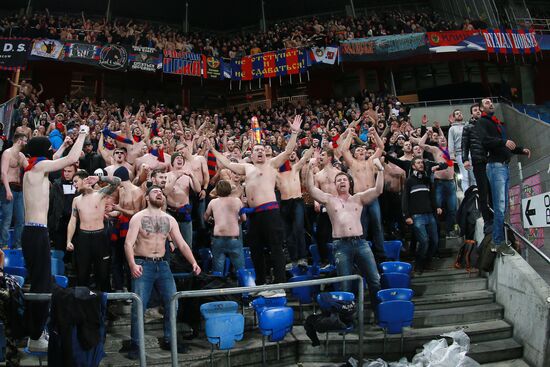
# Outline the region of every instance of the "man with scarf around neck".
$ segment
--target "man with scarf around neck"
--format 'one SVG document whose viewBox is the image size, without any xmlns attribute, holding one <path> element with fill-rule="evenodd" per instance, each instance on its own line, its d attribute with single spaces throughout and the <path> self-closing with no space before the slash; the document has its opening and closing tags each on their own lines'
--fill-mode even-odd
<svg viewBox="0 0 550 367">
<path fill-rule="evenodd" d="M 12 220 L 14 216 L 14 248 L 21 248 L 21 234 L 23 229 L 24 217 L 24 208 L 21 177 L 21 172 L 28 164 L 27 160 L 22 151 L 27 143 L 28 139 L 26 135 L 22 133 L 15 133 L 13 140 L 13 146 L 2 153 L 1 164 L 1 174 L 2 184 L 0 187 L 0 199 L 2 218 L 0 229 L 0 246 L 8 246 L 9 230 Z"/>
<path fill-rule="evenodd" d="M 34 137 L 27 143 L 27 153 L 30 157 L 29 164 L 23 177 L 23 189 L 25 209 L 25 224 L 22 235 L 22 246 L 24 258 L 31 282 L 30 292 L 37 293 L 50 293 L 52 284 L 50 244 L 47 225 L 50 184 L 48 177 L 48 173 L 58 171 L 77 162 L 82 150 L 85 139 L 89 132 L 89 128 L 83 124 L 79 130 L 79 135 L 67 156 L 50 161 L 46 158 L 51 152 L 51 144 L 47 137 Z M 48 302 L 30 302 L 27 306 L 26 311 L 30 317 L 28 328 L 30 336 L 28 348 L 32 351 L 43 351 L 47 349 L 47 338 L 43 331 L 49 311 Z"/>
<path fill-rule="evenodd" d="M 425 269 L 429 268 L 431 260 L 437 251 L 439 238 L 434 213 L 441 214 L 441 208 L 436 208 L 435 193 L 430 177 L 425 171 L 424 160 L 420 157 L 415 157 L 412 161 L 412 171 L 410 176 L 406 180 L 402 198 L 402 208 L 405 219 L 406 225 L 412 225 L 418 243 L 414 271 L 421 274 Z"/>
<path fill-rule="evenodd" d="M 137 172 L 144 163 L 146 165 L 152 170 L 159 168 L 164 168 L 169 171 L 170 167 L 171 159 L 169 154 L 164 153 L 164 144 L 162 138 L 158 136 L 154 136 L 151 140 L 151 145 L 148 153 L 136 159 L 135 162 L 134 169 L 136 170 L 136 174 L 139 174 Z"/>
<path fill-rule="evenodd" d="M 517 145 L 509 136 L 505 124 L 494 115 L 495 109 L 493 104 L 490 98 L 484 98 L 481 102 L 480 107 L 482 114 L 478 122 L 480 128 L 482 139 L 482 143 L 487 152 L 487 164 L 486 169 L 492 195 L 492 201 L 494 214 L 492 238 L 492 249 L 504 255 L 513 255 L 514 251 L 509 243 L 506 243 L 504 232 L 504 219 L 508 204 L 509 168 L 509 163 L 513 154 L 522 154 L 530 157 L 530 150 Z"/>
<path fill-rule="evenodd" d="M 463 115 L 460 110 L 455 109 L 449 119 L 451 126 L 448 133 L 448 148 L 451 159 L 457 163 L 462 178 L 461 181 L 461 187 L 464 194 L 471 185 L 477 185 L 472 171 L 466 169 L 463 162 L 462 139 L 464 126 Z"/>
<path fill-rule="evenodd" d="M 445 208 L 445 234 L 449 237 L 456 237 L 457 235 L 454 229 L 456 222 L 457 201 L 456 186 L 454 179 L 454 164 L 450 157 L 447 145 L 447 141 L 444 135 L 438 135 L 438 146 L 433 146 L 425 144 L 427 137 L 426 133 L 419 142 L 420 146 L 433 155 L 435 162 L 442 163 L 446 163 L 448 167 L 445 169 L 434 171 L 435 197 L 435 203 L 439 209 Z"/>
<path fill-rule="evenodd" d="M 118 147 L 114 149 L 113 154 L 112 164 L 104 168 L 108 176 L 113 177 L 114 172 L 119 168 L 122 167 L 126 168 L 129 174 L 130 180 L 133 180 L 134 176 L 133 171 L 134 173 L 134 166 L 127 161 L 127 149 L 124 147 Z"/>
<path fill-rule="evenodd" d="M 267 244 L 271 251 L 271 259 L 274 277 L 274 283 L 282 283 L 286 282 L 285 265 L 285 259 L 283 251 L 283 224 L 275 194 L 275 187 L 277 171 L 290 156 L 296 145 L 298 135 L 301 130 L 302 116 L 296 115 L 293 122 L 289 122 L 292 133 L 284 152 L 272 158 L 267 158 L 265 146 L 260 144 L 254 145 L 250 158 L 253 164 L 245 163 L 233 163 L 221 153 L 212 148 L 210 141 L 207 140 L 207 147 L 215 156 L 220 165 L 227 168 L 239 175 L 245 175 L 246 193 L 248 205 L 254 210 L 249 216 L 249 239 L 252 255 L 257 277 L 257 284 L 265 284 L 268 271 L 270 267 L 266 262 L 266 253 L 265 248 Z M 284 294 L 284 291 L 277 291 L 276 294 Z"/>
</svg>

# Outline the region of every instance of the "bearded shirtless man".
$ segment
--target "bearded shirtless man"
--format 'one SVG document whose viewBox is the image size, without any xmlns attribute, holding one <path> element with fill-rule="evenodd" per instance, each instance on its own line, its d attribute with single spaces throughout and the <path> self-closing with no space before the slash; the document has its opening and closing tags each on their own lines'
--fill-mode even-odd
<svg viewBox="0 0 550 367">
<path fill-rule="evenodd" d="M 356 146 L 353 157 L 349 149 L 354 133 L 354 131 L 349 131 L 348 135 L 344 141 L 341 148 L 344 160 L 350 169 L 351 175 L 353 179 L 353 193 L 363 192 L 375 186 L 374 171 L 374 160 L 380 164 L 379 159 L 382 155 L 384 146 L 374 127 L 370 127 L 368 132 L 373 136 L 377 146 L 376 152 L 367 158 L 367 151 L 364 146 Z M 380 205 L 377 197 L 364 208 L 361 214 L 361 221 L 363 225 L 363 236 L 367 239 L 369 226 L 370 224 L 373 242 L 374 254 L 379 263 L 385 259 L 384 242 L 384 232 L 382 224 L 382 218 Z"/>
<path fill-rule="evenodd" d="M 179 153 L 174 153 L 172 157 L 172 162 L 173 170 L 167 174 L 167 181 L 164 189 L 167 199 L 167 213 L 173 216 L 176 220 L 179 226 L 180 231 L 188 245 L 192 247 L 192 223 L 190 197 L 192 192 L 200 192 L 201 187 L 199 181 L 192 171 L 184 169 L 184 157 Z"/>
<path fill-rule="evenodd" d="M 334 195 L 337 194 L 334 182 L 336 175 L 341 172 L 341 171 L 333 166 L 334 152 L 332 149 L 328 148 L 321 152 L 319 159 L 321 170 L 315 174 L 314 179 L 315 187 L 326 193 Z M 332 225 L 329 217 L 326 208 L 321 206 L 316 200 L 314 206 L 315 211 L 319 213 L 317 221 L 317 243 L 322 261 L 326 263 L 328 259 L 328 251 L 327 244 L 331 242 L 332 234 Z"/>
<path fill-rule="evenodd" d="M 9 231 L 12 221 L 12 217 L 14 217 L 14 235 L 13 244 L 14 248 L 21 248 L 21 234 L 23 229 L 24 217 L 24 207 L 21 178 L 21 172 L 28 164 L 27 160 L 22 152 L 28 140 L 27 135 L 20 133 L 15 133 L 13 140 L 13 146 L 2 153 L 1 164 L 1 173 L 2 185 L 0 189 L 0 200 L 2 212 L 2 220 L 0 238 L 0 244 L 7 247 L 9 238 Z"/>
<path fill-rule="evenodd" d="M 277 171 L 289 158 L 295 147 L 302 120 L 301 116 L 297 115 L 290 125 L 292 134 L 284 152 L 270 159 L 266 159 L 266 148 L 262 145 L 255 145 L 252 150 L 251 158 L 252 164 L 246 163 L 233 163 L 221 153 L 212 148 L 209 143 L 208 146 L 220 164 L 238 174 L 245 175 L 246 194 L 249 207 L 255 209 L 250 215 L 250 223 L 249 236 L 253 261 L 255 266 L 257 278 L 257 284 L 265 284 L 267 270 L 264 246 L 268 243 L 271 250 L 271 260 L 273 264 L 274 283 L 282 283 L 286 282 L 285 269 L 285 260 L 283 250 L 283 227 L 278 204 L 275 195 L 275 186 Z"/>
<path fill-rule="evenodd" d="M 105 167 L 105 172 L 106 170 L 108 176 L 113 177 L 113 173 L 120 167 L 125 167 L 129 174 L 130 180 L 134 180 L 134 166 L 127 161 L 127 151 L 125 147 L 114 148 L 113 155 L 113 161 L 111 165 Z"/>
<path fill-rule="evenodd" d="M 25 262 L 31 281 L 30 293 L 50 293 L 52 284 L 50 244 L 47 225 L 47 216 L 48 212 L 50 183 L 48 177 L 48 173 L 58 171 L 65 167 L 78 162 L 89 128 L 83 124 L 80 128 L 78 137 L 67 156 L 51 161 L 45 159 L 51 149 L 51 143 L 47 137 L 34 137 L 27 143 L 27 152 L 30 158 L 23 177 L 23 190 L 25 209 L 25 225 L 23 229 L 21 241 Z M 47 340 L 45 335 L 41 336 L 49 311 L 48 302 L 31 302 L 26 309 L 31 316 L 32 331 L 30 329 L 29 349 L 38 351 L 47 349 Z"/>
<path fill-rule="evenodd" d="M 281 166 L 277 175 L 277 186 L 281 194 L 281 215 L 285 228 L 285 235 L 286 243 L 291 262 L 298 262 L 298 265 L 303 265 L 307 266 L 307 251 L 305 241 L 305 233 L 304 229 L 305 211 L 304 202 L 302 195 L 300 176 L 301 169 L 312 156 L 314 151 L 311 147 L 299 161 L 296 151 L 292 152 L 288 161 Z"/>
<path fill-rule="evenodd" d="M 170 167 L 170 155 L 164 153 L 164 144 L 162 138 L 158 136 L 156 136 L 151 139 L 151 148 L 148 153 L 136 159 L 134 167 L 137 170 L 141 168 L 143 164 L 147 165 L 151 170 L 158 168 L 165 168 L 167 171 Z"/>
<path fill-rule="evenodd" d="M 380 278 L 372 251 L 364 238 L 360 214 L 364 207 L 377 198 L 383 192 L 384 178 L 383 172 L 378 172 L 376 180 L 375 187 L 350 195 L 350 180 L 348 174 L 340 172 L 335 177 L 336 195 L 326 193 L 315 187 L 313 175 L 310 169 L 307 178 L 308 189 L 315 200 L 326 206 L 328 214 L 333 225 L 332 237 L 334 238 L 336 267 L 338 276 L 349 275 L 353 273 L 354 265 L 358 268 L 360 273 L 367 281 L 372 308 L 376 312 L 377 298 L 376 294 L 380 288 Z M 352 289 L 352 283 L 348 281 L 343 284 L 343 289 L 348 291 Z"/>
<path fill-rule="evenodd" d="M 204 215 L 204 220 L 207 221 L 212 217 L 214 220 L 214 227 L 212 244 L 211 246 L 213 258 L 213 272 L 223 272 L 225 263 L 226 255 L 230 258 L 236 272 L 245 267 L 242 240 L 240 234 L 240 223 L 246 220 L 246 216 L 239 213 L 243 207 L 241 200 L 230 196 L 232 189 L 230 181 L 220 180 L 216 186 L 216 190 L 218 198 L 211 200 Z"/>
<path fill-rule="evenodd" d="M 125 245 L 126 256 L 130 267 L 132 278 L 132 289 L 142 300 L 144 305 L 148 305 L 153 287 L 159 291 L 165 310 L 169 310 L 172 296 L 176 293 L 176 287 L 173 276 L 168 263 L 164 258 L 166 250 L 166 241 L 169 235 L 185 259 L 191 264 L 193 273 L 199 275 L 201 270 L 194 257 L 190 248 L 181 235 L 178 224 L 174 218 L 161 210 L 165 202 L 165 198 L 161 188 L 152 185 L 146 192 L 147 208 L 139 212 L 132 217 Z M 137 308 L 134 303 L 132 307 L 131 322 L 131 347 L 127 357 L 133 359 L 139 359 L 137 321 Z M 164 320 L 164 338 L 160 344 L 162 349 L 170 350 L 170 340 L 171 334 L 169 313 L 165 311 Z M 178 352 L 183 353 L 184 349 L 178 346 Z"/>
<path fill-rule="evenodd" d="M 77 286 L 90 287 L 90 278 L 92 267 L 95 277 L 96 285 L 99 290 L 106 292 L 110 291 L 110 245 L 104 227 L 104 219 L 106 200 L 108 196 L 114 192 L 120 183 L 120 179 L 116 177 L 100 176 L 89 176 L 85 170 L 78 170 L 73 178 L 73 184 L 76 190 L 81 194 L 73 199 L 72 206 L 72 214 L 67 229 L 67 251 L 74 251 L 77 274 Z M 78 241 L 76 246 L 71 243 L 79 220 Z M 92 187 L 100 181 L 110 184 L 97 191 Z"/>
</svg>

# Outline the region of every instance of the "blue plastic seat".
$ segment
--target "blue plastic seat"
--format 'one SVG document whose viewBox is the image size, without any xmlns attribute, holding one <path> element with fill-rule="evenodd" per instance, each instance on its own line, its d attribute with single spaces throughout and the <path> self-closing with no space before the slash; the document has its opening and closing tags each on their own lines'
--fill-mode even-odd
<svg viewBox="0 0 550 367">
<path fill-rule="evenodd" d="M 59 286 L 63 288 L 67 288 L 68 284 L 68 279 L 66 276 L 60 275 L 54 275 L 55 281 L 55 283 Z"/>
<path fill-rule="evenodd" d="M 212 267 L 212 253 L 210 249 L 208 248 L 201 248 L 197 251 L 199 251 L 199 255 L 201 263 L 201 270 L 206 273 L 210 272 Z"/>
<path fill-rule="evenodd" d="M 394 240 L 390 241 L 384 241 L 384 251 L 387 258 L 394 261 L 399 261 L 400 253 L 402 246 L 402 242 L 399 240 Z"/>
<path fill-rule="evenodd" d="M 205 331 L 208 342 L 211 344 L 211 365 L 213 366 L 214 345 L 220 350 L 227 350 L 227 366 L 230 366 L 229 350 L 233 348 L 236 341 L 239 341 L 243 339 L 244 331 L 244 315 L 237 313 L 220 313 L 212 316 L 206 319 L 205 326 Z"/>
<path fill-rule="evenodd" d="M 300 321 L 304 320 L 303 319 L 303 305 L 305 304 L 307 305 L 312 304 L 315 306 L 314 300 L 316 295 L 320 292 L 320 286 L 301 286 L 303 287 L 292 288 L 291 293 L 299 302 L 300 317 Z M 287 281 L 292 282 L 296 282 L 309 280 L 313 280 L 313 277 L 310 275 L 301 275 L 299 276 L 294 276 Z M 315 309 L 312 311 L 315 312 Z"/>
<path fill-rule="evenodd" d="M 334 251 L 329 251 L 329 264 L 326 266 L 321 268 L 321 257 L 319 251 L 318 244 L 313 244 L 309 246 L 309 250 L 312 257 L 312 266 L 317 268 L 320 274 L 329 274 L 335 272 L 336 268 L 334 262 L 331 262 L 331 257 L 333 260 L 332 252 Z M 333 249 L 331 244 L 327 244 L 328 247 L 330 245 L 329 250 Z"/>
<path fill-rule="evenodd" d="M 409 274 L 399 273 L 381 273 L 381 285 L 382 289 L 395 288 L 410 288 L 411 282 Z"/>
<path fill-rule="evenodd" d="M 4 271 L 7 275 L 8 274 L 16 276 L 20 276 L 24 278 L 26 278 L 28 274 L 27 270 L 23 267 L 10 266 L 6 266 L 4 267 Z"/>
<path fill-rule="evenodd" d="M 294 313 L 292 308 L 284 306 L 286 307 L 271 307 L 265 308 L 262 312 L 258 314 L 259 328 L 262 335 L 262 359 L 264 366 L 266 361 L 265 350 L 265 340 L 267 336 L 271 342 L 277 342 L 277 361 L 280 357 L 279 342 L 285 338 L 286 334 L 292 331 Z"/>
<path fill-rule="evenodd" d="M 386 340 L 387 334 L 396 334 L 401 333 L 401 353 L 403 350 L 403 328 L 412 325 L 414 314 L 414 305 L 411 301 L 397 300 L 381 302 L 378 306 L 378 325 L 384 329 L 384 340 L 383 351 L 385 354 L 386 346 Z"/>
<path fill-rule="evenodd" d="M 287 302 L 287 297 L 272 297 L 270 298 L 258 297 L 251 302 L 251 306 L 253 307 L 255 311 L 258 315 L 268 308 L 277 307 L 281 307 L 286 306 Z"/>
<path fill-rule="evenodd" d="M 51 256 L 52 258 L 56 258 L 62 260 L 64 259 L 65 253 L 63 251 L 59 250 L 51 250 Z"/>
<path fill-rule="evenodd" d="M 350 292 L 337 291 L 333 292 L 327 292 L 321 294 L 329 294 L 333 300 L 344 301 L 350 302 L 355 300 L 355 295 Z M 347 328 L 333 331 L 337 332 L 342 335 L 343 347 L 343 355 L 347 354 L 346 353 L 346 334 L 354 330 L 353 324 Z M 319 293 L 316 300 L 319 305 L 320 309 L 324 311 L 328 311 L 331 309 L 331 305 L 323 300 L 323 298 Z M 328 355 L 329 332 L 327 330 L 326 334 L 325 347 L 326 355 Z"/>
<path fill-rule="evenodd" d="M 252 271 L 248 269 L 240 269 L 237 271 L 238 285 L 241 287 L 247 287 L 256 286 L 255 279 L 256 279 L 255 272 Z"/>
<path fill-rule="evenodd" d="M 7 267 L 25 267 L 25 261 L 21 249 L 5 249 L 7 250 L 3 250 L 5 258 L 4 261 L 4 266 Z"/>
<path fill-rule="evenodd" d="M 52 275 L 64 275 L 65 273 L 65 266 L 63 261 L 59 259 L 55 258 L 51 258 L 51 271 Z"/>
<path fill-rule="evenodd" d="M 17 275 L 13 275 L 13 276 L 21 288 L 22 286 L 23 288 L 25 280 L 24 277 Z"/>
<path fill-rule="evenodd" d="M 383 274 L 384 273 L 401 273 L 410 274 L 412 270 L 412 268 L 411 264 L 404 262 L 396 261 L 392 261 L 390 262 L 384 262 L 380 264 L 380 268 Z"/>
<path fill-rule="evenodd" d="M 412 289 L 404 288 L 388 288 L 390 289 L 385 289 L 378 291 L 377 295 L 378 301 L 382 302 L 394 300 L 402 300 L 409 301 L 413 298 L 414 293 Z"/>
<path fill-rule="evenodd" d="M 229 314 L 229 313 L 233 314 L 237 313 L 239 308 L 237 302 L 231 301 L 218 301 L 216 302 L 211 302 L 205 303 L 200 306 L 200 310 L 201 314 L 205 319 L 222 314 Z"/>
</svg>

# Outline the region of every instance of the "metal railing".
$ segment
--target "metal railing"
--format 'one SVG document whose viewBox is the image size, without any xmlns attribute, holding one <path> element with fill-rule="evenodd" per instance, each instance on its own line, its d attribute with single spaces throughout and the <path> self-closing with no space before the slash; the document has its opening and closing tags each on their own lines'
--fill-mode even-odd
<svg viewBox="0 0 550 367">
<path fill-rule="evenodd" d="M 107 293 L 107 301 L 124 300 L 131 300 L 137 306 L 138 342 L 140 362 L 140 367 L 145 367 L 146 363 L 144 333 L 144 319 L 143 304 L 141 298 L 137 294 L 129 292 L 122 293 Z M 24 299 L 31 301 L 50 301 L 52 295 L 49 293 L 24 293 Z"/>
<path fill-rule="evenodd" d="M 364 319 L 364 292 L 363 277 L 356 275 L 343 276 L 330 278 L 309 280 L 289 283 L 284 283 L 246 287 L 240 287 L 206 290 L 184 291 L 178 292 L 172 296 L 169 310 L 171 333 L 171 347 L 172 367 L 178 367 L 176 311 L 176 304 L 179 299 L 184 298 L 188 298 L 212 296 L 224 296 L 232 294 L 238 294 L 264 291 L 269 290 L 289 289 L 298 287 L 337 283 L 355 280 L 358 282 L 358 308 L 357 312 L 358 318 L 359 339 L 358 344 L 358 352 L 359 360 L 362 361 L 363 353 Z"/>
<path fill-rule="evenodd" d="M 502 97 L 488 97 L 483 96 L 483 97 L 464 98 L 456 99 L 433 100 L 427 101 L 422 101 L 407 103 L 403 103 L 406 105 L 412 107 L 424 107 L 426 108 L 432 106 L 450 105 L 450 106 L 458 104 L 477 103 L 486 98 L 490 98 L 494 103 L 498 103 L 502 101 Z"/>
</svg>

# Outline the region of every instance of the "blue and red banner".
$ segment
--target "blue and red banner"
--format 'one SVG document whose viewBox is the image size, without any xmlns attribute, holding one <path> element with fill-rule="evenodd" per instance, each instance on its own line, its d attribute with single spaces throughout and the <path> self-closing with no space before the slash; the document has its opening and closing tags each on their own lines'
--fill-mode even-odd
<svg viewBox="0 0 550 367">
<path fill-rule="evenodd" d="M 202 73 L 202 55 L 188 52 L 170 51 L 166 50 L 164 51 L 163 66 L 163 72 L 165 73 L 201 77 Z"/>
<path fill-rule="evenodd" d="M 235 59 L 231 60 L 231 78 L 234 80 L 249 80 L 263 78 L 271 78 L 279 76 L 283 76 L 297 74 L 307 71 L 307 58 L 305 50 L 295 49 L 283 49 L 277 51 L 245 56 L 240 59 Z"/>
<path fill-rule="evenodd" d="M 541 50 L 535 33 L 534 31 L 504 29 L 488 29 L 482 31 L 483 36 L 485 41 L 488 53 L 499 54 L 528 55 L 537 53 Z"/>
</svg>

